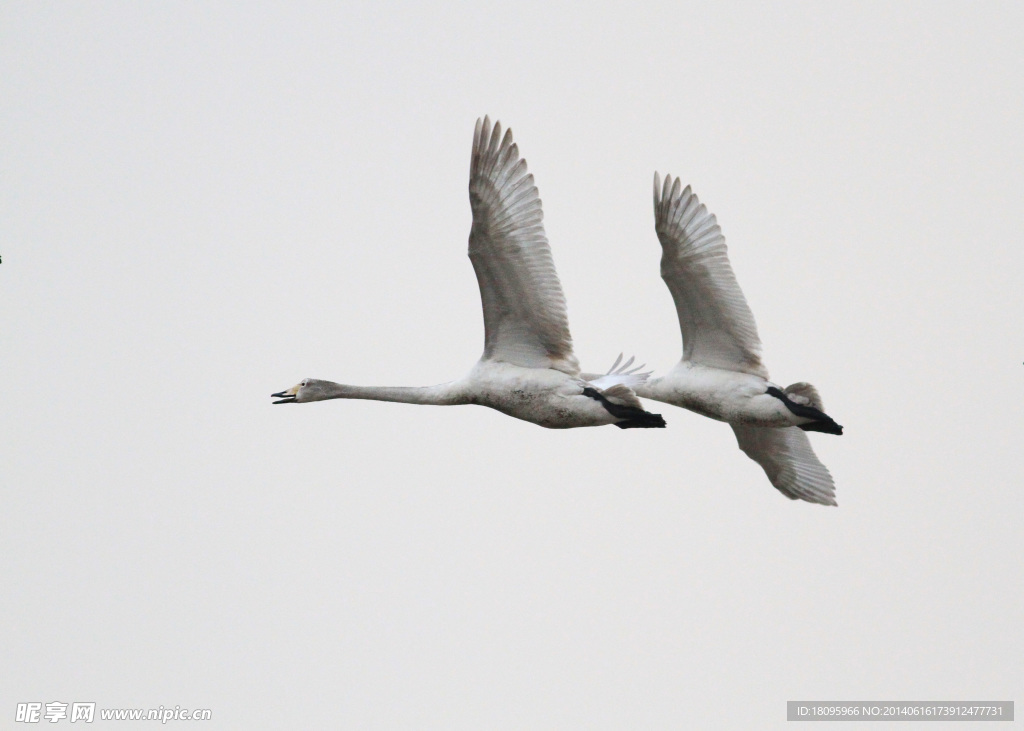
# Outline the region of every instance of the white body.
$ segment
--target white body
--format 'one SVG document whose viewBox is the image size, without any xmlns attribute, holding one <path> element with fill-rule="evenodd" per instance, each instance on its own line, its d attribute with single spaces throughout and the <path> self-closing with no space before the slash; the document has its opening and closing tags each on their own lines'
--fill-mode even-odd
<svg viewBox="0 0 1024 731">
<path fill-rule="evenodd" d="M 274 403 L 295 403 L 346 398 L 442 405 L 479 404 L 548 428 L 565 428 L 619 424 L 622 428 L 665 426 L 660 416 L 646 413 L 631 387 L 643 382 L 647 375 L 614 368 L 603 376 L 583 377 L 573 351 L 565 302 L 543 226 L 543 215 L 539 193 L 511 135 L 485 117 L 476 124 L 471 161 L 469 190 L 473 219 L 469 240 L 469 256 L 479 283 L 485 328 L 484 354 L 468 375 L 459 381 L 428 387 L 363 387 L 310 379 L 272 397 L 283 399 Z"/>
<path fill-rule="evenodd" d="M 775 385 L 759 376 L 703 366 L 686 361 L 682 361 L 663 376 L 649 378 L 647 382 L 634 388 L 638 395 L 684 408 L 710 418 L 729 423 L 772 428 L 795 426 L 812 421 L 793 414 L 782 401 L 767 393 L 767 387 Z"/>
<path fill-rule="evenodd" d="M 456 393 L 464 393 L 468 402 L 489 407 L 510 416 L 549 428 L 559 429 L 612 424 L 618 421 L 600 402 L 582 394 L 588 382 L 552 369 L 530 369 L 510 364 L 480 360 L 465 379 L 452 385 Z"/>
<path fill-rule="evenodd" d="M 655 174 L 654 201 L 656 230 L 663 249 L 661 272 L 675 303 L 684 345 L 682 361 L 661 377 L 654 377 L 635 387 L 637 395 L 681 407 L 732 425 L 740 449 L 763 468 L 772 485 L 789 498 L 835 506 L 834 483 L 826 467 L 815 456 L 806 433 L 798 426 L 825 421 L 840 434 L 842 429 L 825 415 L 816 389 L 802 382 L 783 389 L 770 382 L 760 356 L 761 346 L 754 318 L 740 289 L 728 259 L 724 237 L 716 221 L 687 186 L 684 191 L 678 179 L 667 177 L 663 188 Z M 816 417 L 798 416 L 783 400 L 767 391 L 771 386 L 801 413 L 817 413 Z"/>
</svg>

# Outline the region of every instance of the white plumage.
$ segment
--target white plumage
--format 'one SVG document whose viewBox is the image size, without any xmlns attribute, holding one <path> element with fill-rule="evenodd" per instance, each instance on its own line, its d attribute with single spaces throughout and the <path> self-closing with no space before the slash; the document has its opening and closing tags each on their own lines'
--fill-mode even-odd
<svg viewBox="0 0 1024 731">
<path fill-rule="evenodd" d="M 542 205 L 532 174 L 528 173 L 526 161 L 520 158 L 509 129 L 502 138 L 500 122 L 492 130 L 486 117 L 475 129 L 469 189 L 473 220 L 469 241 L 469 253 L 480 287 L 485 327 L 484 359 L 500 361 L 528 368 L 552 368 L 571 375 L 579 374 L 579 365 L 573 353 L 565 300 L 544 231 Z"/>
<path fill-rule="evenodd" d="M 492 127 L 487 117 L 476 122 L 471 162 L 469 190 L 473 218 L 468 253 L 479 281 L 486 338 L 483 355 L 467 376 L 459 380 L 431 387 L 359 387 L 308 378 L 289 390 L 272 395 L 279 403 L 298 403 L 340 398 L 368 399 L 434 405 L 480 404 L 551 429 L 614 424 L 622 428 L 665 426 L 662 417 L 644 411 L 632 388 L 646 379 L 646 374 L 608 374 L 592 382 L 581 376 L 570 335 L 565 302 L 543 227 L 543 213 L 539 194 L 509 130 L 502 134 L 500 122 Z"/>
<path fill-rule="evenodd" d="M 663 187 L 656 173 L 654 181 L 655 228 L 663 249 L 661 272 L 675 303 L 683 341 L 683 360 L 663 376 L 651 378 L 635 388 L 640 396 L 673 404 L 731 424 L 741 450 L 763 467 L 771 483 L 789 498 L 835 506 L 834 482 L 827 468 L 815 456 L 805 430 L 841 434 L 842 428 L 826 415 L 816 388 L 801 382 L 782 389 L 768 380 L 768 372 L 761 360 L 761 344 L 753 317 L 729 263 L 725 241 L 716 219 L 687 187 L 683 189 L 679 180 L 667 175 Z"/>
</svg>

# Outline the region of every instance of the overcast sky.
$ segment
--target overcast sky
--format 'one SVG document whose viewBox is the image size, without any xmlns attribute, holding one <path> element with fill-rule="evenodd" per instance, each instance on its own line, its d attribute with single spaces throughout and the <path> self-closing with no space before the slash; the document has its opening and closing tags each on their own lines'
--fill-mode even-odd
<svg viewBox="0 0 1024 731">
<path fill-rule="evenodd" d="M 95 702 L 99 708 L 211 708 L 206 728 L 515 729 L 786 728 L 786 700 L 1024 700 L 1022 429 L 1024 425 L 1024 206 L 1024 7 L 1018 3 L 560 3 L 4 3 L 0 4 L 0 582 L 0 719 L 24 702 Z M 428 385 L 462 377 L 484 346 L 479 294 L 465 247 L 471 221 L 466 188 L 474 120 L 486 113 L 510 126 L 536 177 L 580 363 L 603 371 L 621 350 L 664 372 L 682 349 L 671 298 L 659 275 L 650 191 L 653 171 L 681 176 L 720 219 L 738 279 L 756 317 L 773 381 L 815 383 L 845 436 L 810 435 L 837 482 L 838 509 L 787 501 L 738 449 L 729 426 L 659 403 L 669 429 L 549 431 L 479 407 L 440 408 L 353 401 L 271 407 L 269 395 L 308 377 L 365 385 Z"/>
</svg>

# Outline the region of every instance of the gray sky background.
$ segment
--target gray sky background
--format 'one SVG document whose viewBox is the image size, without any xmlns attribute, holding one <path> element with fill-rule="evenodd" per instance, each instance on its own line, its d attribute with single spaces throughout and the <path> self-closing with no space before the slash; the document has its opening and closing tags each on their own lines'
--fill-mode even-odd
<svg viewBox="0 0 1024 731">
<path fill-rule="evenodd" d="M 1024 700 L 1021 436 L 1024 423 L 1024 295 L 1021 290 L 1024 174 L 1024 7 L 1017 3 L 418 3 L 1 3 L 0 8 L 0 256 L 0 582 L 0 718 L 13 719 L 18 701 L 94 701 L 99 706 L 212 708 L 211 728 L 736 728 L 784 728 L 787 700 Z M 484 339 L 477 286 L 465 249 L 471 219 L 466 191 L 473 123 L 485 112 L 511 126 L 536 177 L 581 363 L 601 371 L 623 350 L 662 372 L 679 359 L 680 341 L 670 296 L 659 276 L 650 191 L 653 170 L 681 176 L 720 218 L 737 275 L 756 316 L 773 380 L 814 382 L 846 436 L 812 435 L 813 446 L 837 479 L 838 510 L 786 501 L 737 447 L 729 427 L 664 404 L 668 430 L 545 430 L 485 409 L 346 402 L 271 408 L 268 396 L 308 376 L 366 385 L 426 385 L 461 377 L 479 357 Z"/>
</svg>

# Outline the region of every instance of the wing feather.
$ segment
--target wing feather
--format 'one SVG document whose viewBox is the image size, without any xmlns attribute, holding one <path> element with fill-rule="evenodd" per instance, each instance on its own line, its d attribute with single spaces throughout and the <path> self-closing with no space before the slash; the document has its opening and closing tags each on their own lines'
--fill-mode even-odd
<svg viewBox="0 0 1024 731">
<path fill-rule="evenodd" d="M 661 272 L 675 302 L 684 345 L 683 359 L 703 365 L 768 377 L 767 370 L 761 361 L 761 345 L 753 315 L 737 282 L 727 255 L 725 240 L 716 219 L 698 199 L 689 186 L 683 189 L 679 178 L 666 176 L 663 187 L 656 173 L 654 183 L 654 202 L 656 231 L 663 248 Z"/>
<path fill-rule="evenodd" d="M 763 468 L 773 486 L 788 497 L 825 505 L 836 505 L 834 484 L 831 474 L 814 453 L 806 433 L 797 427 L 771 428 L 732 424 L 740 449 Z"/>
<path fill-rule="evenodd" d="M 620 353 L 616 360 L 606 374 L 581 373 L 579 377 L 599 389 L 604 389 L 617 384 L 622 384 L 632 388 L 645 384 L 652 372 L 650 371 L 641 372 L 645 364 L 630 368 L 636 358 L 632 356 L 623 364 L 622 359 L 624 354 Z"/>
<path fill-rule="evenodd" d="M 531 368 L 553 368 L 575 376 L 580 367 L 573 353 L 565 300 L 544 230 L 542 205 L 532 174 L 528 173 L 526 161 L 520 157 L 510 129 L 502 135 L 500 122 L 491 127 L 489 117 L 477 121 L 474 137 L 469 189 L 473 220 L 469 241 L 469 254 L 480 286 L 485 328 L 485 345 L 483 359 L 500 361 Z"/>
</svg>

